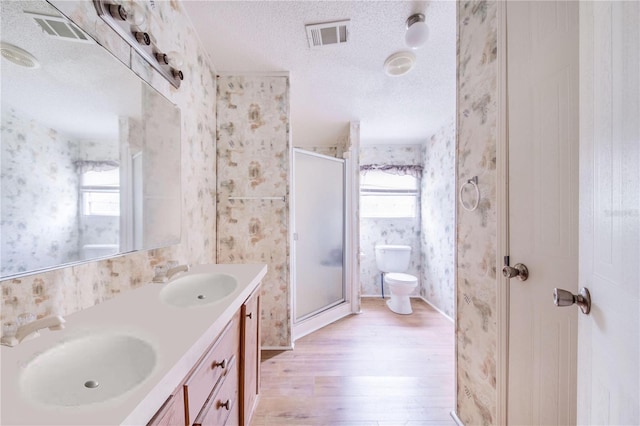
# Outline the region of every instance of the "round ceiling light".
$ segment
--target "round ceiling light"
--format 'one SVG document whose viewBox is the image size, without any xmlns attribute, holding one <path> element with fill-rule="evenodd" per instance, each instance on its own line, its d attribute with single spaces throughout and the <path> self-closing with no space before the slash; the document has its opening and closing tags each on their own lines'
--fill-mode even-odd
<svg viewBox="0 0 640 426">
<path fill-rule="evenodd" d="M 416 59 L 415 55 L 411 52 L 407 51 L 401 51 L 393 54 L 387 58 L 384 64 L 384 69 L 387 75 L 392 76 L 401 76 L 406 74 L 413 69 Z"/>
<path fill-rule="evenodd" d="M 37 59 L 32 55 L 28 52 L 14 45 L 4 42 L 0 42 L 0 55 L 4 58 L 13 63 L 20 66 L 28 68 L 38 68 L 40 65 Z"/>
<path fill-rule="evenodd" d="M 416 13 L 409 17 L 406 22 L 407 29 L 405 35 L 405 42 L 408 47 L 415 49 L 422 47 L 426 42 L 428 38 L 428 28 L 425 22 L 425 15 L 421 13 Z"/>
</svg>

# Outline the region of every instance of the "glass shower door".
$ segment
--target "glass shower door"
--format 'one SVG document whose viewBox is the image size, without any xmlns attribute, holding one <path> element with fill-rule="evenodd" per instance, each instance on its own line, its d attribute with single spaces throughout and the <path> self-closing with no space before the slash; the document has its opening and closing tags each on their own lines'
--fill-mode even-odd
<svg viewBox="0 0 640 426">
<path fill-rule="evenodd" d="M 312 317 L 345 301 L 344 258 L 345 227 L 344 218 L 344 192 L 345 168 L 343 160 L 296 149 L 294 153 L 294 261 L 295 296 L 294 317 L 296 323 Z"/>
</svg>

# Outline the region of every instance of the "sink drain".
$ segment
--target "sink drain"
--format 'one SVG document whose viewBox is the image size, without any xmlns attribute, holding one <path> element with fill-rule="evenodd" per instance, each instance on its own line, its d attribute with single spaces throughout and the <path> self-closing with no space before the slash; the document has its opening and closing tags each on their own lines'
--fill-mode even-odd
<svg viewBox="0 0 640 426">
<path fill-rule="evenodd" d="M 99 382 L 92 380 L 88 380 L 90 381 L 86 381 L 84 384 L 85 387 L 91 389 L 96 388 L 99 386 Z"/>
<path fill-rule="evenodd" d="M 200 294 L 202 295 L 198 295 L 197 298 L 202 300 L 203 299 L 207 298 L 205 297 L 207 296 Z"/>
</svg>

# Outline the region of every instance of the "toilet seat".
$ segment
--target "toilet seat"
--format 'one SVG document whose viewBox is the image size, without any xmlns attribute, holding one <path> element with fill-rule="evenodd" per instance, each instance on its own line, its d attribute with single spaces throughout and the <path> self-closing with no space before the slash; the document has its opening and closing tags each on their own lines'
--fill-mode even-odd
<svg viewBox="0 0 640 426">
<path fill-rule="evenodd" d="M 384 277 L 385 281 L 389 284 L 404 284 L 406 285 L 417 284 L 417 277 L 409 274 L 401 273 L 387 273 Z"/>
</svg>

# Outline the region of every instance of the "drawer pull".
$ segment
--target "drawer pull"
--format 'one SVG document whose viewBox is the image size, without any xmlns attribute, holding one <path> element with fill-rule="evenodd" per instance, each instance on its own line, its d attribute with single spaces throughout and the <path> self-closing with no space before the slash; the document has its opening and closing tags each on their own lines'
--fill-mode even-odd
<svg viewBox="0 0 640 426">
<path fill-rule="evenodd" d="M 218 407 L 220 408 L 224 407 L 228 412 L 230 409 L 230 401 L 229 399 L 225 402 L 219 401 L 218 403 Z"/>
<path fill-rule="evenodd" d="M 247 316 L 245 317 L 249 317 L 247 318 L 252 319 L 252 312 L 251 312 L 245 315 Z"/>
<path fill-rule="evenodd" d="M 214 369 L 217 367 L 221 367 L 222 369 L 226 369 L 228 363 L 227 359 L 224 359 L 220 362 L 216 362 L 215 360 L 211 368 Z"/>
</svg>

